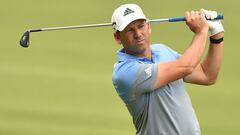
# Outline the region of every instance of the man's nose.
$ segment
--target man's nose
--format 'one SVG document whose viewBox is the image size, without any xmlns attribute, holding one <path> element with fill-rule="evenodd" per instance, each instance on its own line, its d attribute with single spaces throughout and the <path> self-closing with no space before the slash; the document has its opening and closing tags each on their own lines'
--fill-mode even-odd
<svg viewBox="0 0 240 135">
<path fill-rule="evenodd" d="M 141 37 L 141 31 L 138 29 L 136 29 L 134 34 L 135 36 L 135 38 L 137 38 Z"/>
</svg>

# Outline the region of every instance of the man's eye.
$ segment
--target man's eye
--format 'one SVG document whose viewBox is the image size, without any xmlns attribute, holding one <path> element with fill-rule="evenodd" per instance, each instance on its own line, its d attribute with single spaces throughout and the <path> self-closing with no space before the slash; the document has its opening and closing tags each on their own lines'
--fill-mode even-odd
<svg viewBox="0 0 240 135">
<path fill-rule="evenodd" d="M 142 24 L 138 26 L 140 27 L 138 28 L 142 28 L 146 25 Z"/>
<path fill-rule="evenodd" d="M 125 32 L 132 32 L 134 30 L 131 29 L 129 29 Z"/>
</svg>

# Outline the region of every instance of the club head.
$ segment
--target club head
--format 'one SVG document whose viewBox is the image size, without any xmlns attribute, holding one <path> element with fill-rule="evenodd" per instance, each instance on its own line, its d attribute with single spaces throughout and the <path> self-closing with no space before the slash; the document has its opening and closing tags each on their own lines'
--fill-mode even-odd
<svg viewBox="0 0 240 135">
<path fill-rule="evenodd" d="M 29 42 L 30 34 L 30 30 L 29 30 L 25 32 L 20 40 L 20 45 L 25 48 L 29 47 Z"/>
</svg>

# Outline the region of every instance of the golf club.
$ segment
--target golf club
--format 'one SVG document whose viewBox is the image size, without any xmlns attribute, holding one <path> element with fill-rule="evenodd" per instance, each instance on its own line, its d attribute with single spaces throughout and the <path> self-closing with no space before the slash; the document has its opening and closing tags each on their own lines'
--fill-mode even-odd
<svg viewBox="0 0 240 135">
<path fill-rule="evenodd" d="M 21 46 L 26 48 L 29 47 L 30 33 L 33 32 L 49 31 L 54 30 L 72 29 L 81 28 L 98 27 L 108 26 L 112 26 L 112 23 L 103 23 L 101 24 L 91 24 L 85 25 L 71 26 L 55 27 L 46 28 L 34 29 L 30 29 L 26 31 L 23 35 L 20 40 L 20 44 Z M 175 22 L 184 21 L 186 20 L 185 17 L 177 17 L 173 18 L 157 19 L 148 20 L 148 22 L 154 23 L 155 22 Z M 217 14 L 219 15 L 215 18 L 213 19 L 216 20 L 223 19 L 224 17 L 224 15 L 222 14 Z"/>
</svg>

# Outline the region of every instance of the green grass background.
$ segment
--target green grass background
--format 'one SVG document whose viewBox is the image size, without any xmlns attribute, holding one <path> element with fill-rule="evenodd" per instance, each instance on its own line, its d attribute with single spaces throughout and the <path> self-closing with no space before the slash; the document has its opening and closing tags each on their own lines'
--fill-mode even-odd
<svg viewBox="0 0 240 135">
<path fill-rule="evenodd" d="M 19 46 L 19 41 L 24 31 L 30 28 L 36 28 L 86 24 L 110 22 L 112 11 L 121 4 L 126 3 L 138 3 L 144 10 L 146 15 L 150 18 L 163 18 L 179 16 L 183 16 L 186 10 L 197 10 L 201 8 L 212 9 L 224 13 L 225 17 L 223 22 L 225 30 L 224 60 L 217 84 L 210 86 L 199 86 L 187 84 L 186 86 L 191 97 L 192 101 L 200 122 L 203 135 L 238 135 L 240 131 L 240 115 L 239 101 L 240 94 L 239 83 L 240 56 L 239 49 L 239 17 L 238 10 L 240 2 L 236 0 L 223 0 L 219 1 L 199 0 L 150 0 L 146 1 L 138 0 L 124 0 L 120 1 L 106 0 L 23 0 L 19 1 L 15 0 L 0 0 L 0 72 L 0 135 L 133 135 L 135 131 L 131 118 L 125 106 L 116 93 L 111 82 L 111 76 L 114 62 L 116 61 L 115 53 L 121 46 L 116 44 L 112 35 L 112 29 L 109 27 L 57 31 L 34 33 L 31 34 L 31 44 L 29 48 L 23 48 Z M 155 43 L 159 42 L 167 44 L 174 49 L 182 53 L 188 46 L 191 41 L 193 35 L 183 22 L 181 23 L 171 23 L 153 24 L 152 42 Z"/>
</svg>

